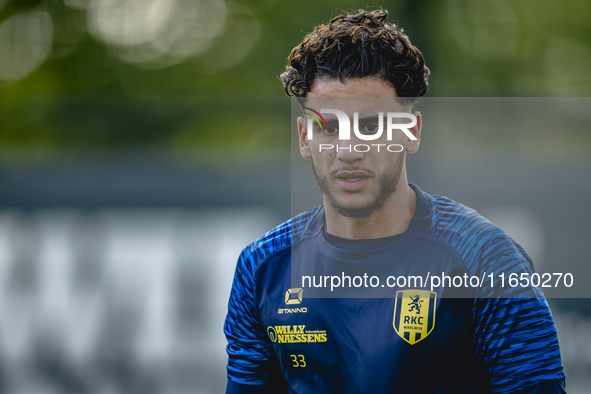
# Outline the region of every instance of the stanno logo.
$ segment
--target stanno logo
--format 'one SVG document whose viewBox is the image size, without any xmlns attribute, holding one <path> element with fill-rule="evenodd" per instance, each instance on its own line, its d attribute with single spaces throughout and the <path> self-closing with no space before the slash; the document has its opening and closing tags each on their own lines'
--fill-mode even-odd
<svg viewBox="0 0 591 394">
<path fill-rule="evenodd" d="M 280 314 L 299 313 L 307 313 L 307 308 L 305 307 L 301 308 L 290 308 L 278 309 L 278 313 Z"/>
<path fill-rule="evenodd" d="M 399 336 L 407 342 L 412 345 L 426 338 L 432 331 L 435 325 L 435 313 L 436 309 L 437 293 L 424 290 L 409 289 L 409 290 L 398 291 L 395 303 L 393 325 L 396 332 Z"/>
<path fill-rule="evenodd" d="M 285 294 L 285 304 L 288 305 L 300 304 L 302 302 L 303 296 L 303 288 L 291 288 L 293 289 L 288 289 Z"/>
<path fill-rule="evenodd" d="M 293 288 L 287 290 L 285 294 L 285 305 L 291 305 L 300 304 L 303 299 L 303 288 Z M 278 314 L 301 313 L 307 313 L 307 307 L 298 307 L 296 308 L 282 308 L 278 309 Z"/>
<path fill-rule="evenodd" d="M 411 141 L 418 141 L 409 129 L 417 125 L 417 119 L 414 114 L 402 112 L 387 112 L 385 118 L 383 112 L 379 112 L 377 116 L 363 119 L 361 123 L 367 125 L 368 121 L 375 130 L 371 132 L 364 131 L 360 131 L 360 121 L 358 112 L 353 112 L 353 132 L 358 139 L 365 141 L 374 141 L 382 137 L 385 128 L 388 141 L 392 141 L 393 130 L 401 130 Z M 338 126 L 338 140 L 351 140 L 351 123 L 349 117 L 345 112 L 334 109 L 321 109 L 320 112 L 308 107 L 302 107 L 310 112 L 303 112 L 310 117 L 307 120 L 308 140 L 314 139 L 314 124 L 316 123 L 320 131 L 330 132 L 335 126 L 330 125 L 322 115 L 327 113 L 336 115 Z M 352 147 L 358 152 L 367 152 L 372 148 L 367 144 L 358 144 Z M 387 145 L 386 149 L 391 152 L 402 152 L 402 146 L 398 144 Z M 320 144 L 320 151 L 336 148 L 333 144 Z M 410 119 L 410 123 L 395 123 L 393 119 Z M 386 146 L 386 144 L 370 144 L 376 146 L 379 152 L 380 146 Z M 337 150 L 345 148 L 336 146 Z M 386 125 L 384 128 L 384 117 Z M 349 150 L 350 146 L 345 149 Z M 392 148 L 394 145 L 396 149 Z"/>
</svg>

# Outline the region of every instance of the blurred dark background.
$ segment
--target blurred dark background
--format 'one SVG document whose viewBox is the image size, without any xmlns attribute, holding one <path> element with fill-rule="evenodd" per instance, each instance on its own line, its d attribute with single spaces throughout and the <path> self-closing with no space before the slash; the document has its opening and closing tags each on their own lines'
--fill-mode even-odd
<svg viewBox="0 0 591 394">
<path fill-rule="evenodd" d="M 388 9 L 390 22 L 399 23 L 424 55 L 432 73 L 428 97 L 540 97 L 540 108 L 534 100 L 490 104 L 558 114 L 552 128 L 536 134 L 537 123 L 525 133 L 482 127 L 491 122 L 466 110 L 468 126 L 456 130 L 426 123 L 421 151 L 409 158 L 410 179 L 432 194 L 445 194 L 479 210 L 522 243 L 544 270 L 552 262 L 589 265 L 586 245 L 590 190 L 588 173 L 591 156 L 590 112 L 591 74 L 591 3 L 586 0 L 482 0 L 351 2 L 333 1 L 225 0 L 0 0 L 0 393 L 216 393 L 224 390 L 226 354 L 222 327 L 236 258 L 242 247 L 272 227 L 318 200 L 309 169 L 306 199 L 294 189 L 290 147 L 290 104 L 278 79 L 290 51 L 316 25 L 341 13 L 363 7 Z M 591 308 L 587 298 L 549 300 L 557 322 L 570 393 L 586 393 L 591 381 Z M 556 97 L 571 97 L 573 101 L 551 101 Z"/>
</svg>

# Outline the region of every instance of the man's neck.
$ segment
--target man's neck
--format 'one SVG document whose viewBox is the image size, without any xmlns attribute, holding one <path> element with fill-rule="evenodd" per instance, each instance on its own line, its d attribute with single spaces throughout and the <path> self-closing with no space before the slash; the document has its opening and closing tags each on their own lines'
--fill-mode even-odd
<svg viewBox="0 0 591 394">
<path fill-rule="evenodd" d="M 373 212 L 369 217 L 361 218 L 349 218 L 341 215 L 329 204 L 325 204 L 326 228 L 328 233 L 339 237 L 351 239 L 370 239 L 387 237 L 402 233 L 407 230 L 414 215 L 416 209 L 417 197 L 415 191 L 404 181 L 387 201 L 382 208 Z"/>
</svg>

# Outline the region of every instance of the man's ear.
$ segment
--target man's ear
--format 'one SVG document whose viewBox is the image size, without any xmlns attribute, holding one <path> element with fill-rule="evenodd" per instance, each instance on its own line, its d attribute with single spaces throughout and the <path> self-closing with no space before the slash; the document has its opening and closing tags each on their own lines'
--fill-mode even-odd
<svg viewBox="0 0 591 394">
<path fill-rule="evenodd" d="M 420 137 L 422 124 L 422 117 L 419 111 L 413 113 L 417 120 L 416 125 L 413 127 L 408 129 L 417 139 L 416 141 L 409 138 L 407 141 L 406 150 L 409 153 L 414 153 L 418 150 L 420 141 Z"/>
<path fill-rule="evenodd" d="M 308 132 L 306 126 L 306 120 L 302 117 L 298 117 L 297 121 L 298 125 L 298 134 L 300 150 L 301 156 L 305 159 L 311 159 L 310 148 L 308 141 Z"/>
</svg>

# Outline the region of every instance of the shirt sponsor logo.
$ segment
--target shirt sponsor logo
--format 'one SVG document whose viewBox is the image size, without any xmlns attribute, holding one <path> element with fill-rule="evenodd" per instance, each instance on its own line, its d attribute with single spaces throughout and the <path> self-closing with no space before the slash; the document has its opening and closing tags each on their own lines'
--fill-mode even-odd
<svg viewBox="0 0 591 394">
<path fill-rule="evenodd" d="M 306 325 L 283 325 L 279 326 L 269 326 L 266 330 L 271 341 L 275 343 L 316 343 L 327 342 L 327 334 L 325 330 L 305 330 Z"/>
<path fill-rule="evenodd" d="M 426 338 L 432 331 L 435 325 L 435 315 L 437 296 L 438 293 L 424 290 L 409 289 L 409 290 L 398 291 L 395 303 L 393 326 L 397 334 L 408 343 L 412 345 Z"/>
</svg>

